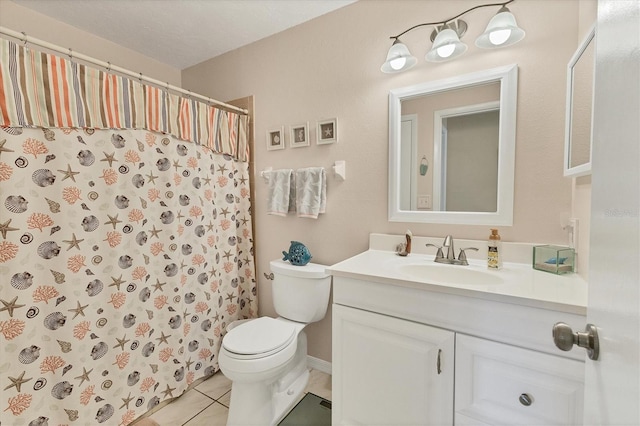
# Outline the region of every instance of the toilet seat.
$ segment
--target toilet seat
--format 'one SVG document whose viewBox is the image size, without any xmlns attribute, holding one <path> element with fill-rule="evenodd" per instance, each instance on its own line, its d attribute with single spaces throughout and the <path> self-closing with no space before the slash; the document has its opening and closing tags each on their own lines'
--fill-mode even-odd
<svg viewBox="0 0 640 426">
<path fill-rule="evenodd" d="M 292 343 L 298 334 L 295 326 L 289 323 L 268 317 L 261 317 L 241 324 L 229 331 L 223 340 L 222 344 L 228 355 L 233 358 L 237 359 L 248 360 L 268 357 L 281 351 Z"/>
</svg>

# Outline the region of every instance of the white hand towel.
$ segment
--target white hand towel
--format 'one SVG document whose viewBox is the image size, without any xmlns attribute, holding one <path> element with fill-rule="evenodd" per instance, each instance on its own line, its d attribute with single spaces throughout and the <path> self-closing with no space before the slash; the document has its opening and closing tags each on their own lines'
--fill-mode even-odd
<svg viewBox="0 0 640 426">
<path fill-rule="evenodd" d="M 267 214 L 282 216 L 286 216 L 288 212 L 293 210 L 294 205 L 294 200 L 292 194 L 294 187 L 292 182 L 294 177 L 292 169 L 282 169 L 280 170 L 265 171 L 264 175 L 268 181 L 267 210 Z"/>
<path fill-rule="evenodd" d="M 313 168 L 305 168 L 296 170 L 295 177 L 297 216 L 317 219 L 319 213 L 325 213 L 326 205 L 326 174 L 324 168 L 318 167 Z"/>
</svg>

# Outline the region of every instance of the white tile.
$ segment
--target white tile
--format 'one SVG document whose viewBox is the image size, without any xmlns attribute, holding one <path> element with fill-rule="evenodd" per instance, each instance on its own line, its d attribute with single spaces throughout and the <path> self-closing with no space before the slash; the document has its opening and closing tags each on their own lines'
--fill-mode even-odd
<svg viewBox="0 0 640 426">
<path fill-rule="evenodd" d="M 219 398 L 230 390 L 233 383 L 223 375 L 222 372 L 219 371 L 211 377 L 197 386 L 196 389 L 201 392 L 214 399 L 218 399 Z"/>
<path fill-rule="evenodd" d="M 309 383 L 305 389 L 305 392 L 309 392 L 328 400 L 331 401 L 332 396 L 331 379 L 331 375 L 312 369 L 310 373 Z"/>
<path fill-rule="evenodd" d="M 185 424 L 184 426 L 225 426 L 227 421 L 228 415 L 228 408 L 216 402 L 210 405 L 207 409 L 200 413 L 194 418 Z"/>
<path fill-rule="evenodd" d="M 215 402 L 206 396 L 192 389 L 174 401 L 153 414 L 150 418 L 156 421 L 162 426 L 172 426 L 184 424 L 198 413 Z"/>
</svg>

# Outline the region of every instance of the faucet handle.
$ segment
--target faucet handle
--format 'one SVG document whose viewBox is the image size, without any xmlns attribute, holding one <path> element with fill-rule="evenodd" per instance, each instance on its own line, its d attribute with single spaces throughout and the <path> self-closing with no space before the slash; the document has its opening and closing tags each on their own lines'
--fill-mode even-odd
<svg viewBox="0 0 640 426">
<path fill-rule="evenodd" d="M 462 265 L 468 265 L 468 263 L 466 253 L 465 251 L 468 250 L 478 251 L 478 248 L 472 247 L 466 247 L 468 248 L 464 248 L 460 249 L 460 251 L 458 259 Z"/>
<path fill-rule="evenodd" d="M 444 258 L 444 256 L 442 251 L 442 247 L 434 244 L 428 243 L 424 245 L 427 247 L 434 247 L 438 249 L 436 255 L 436 259 Z"/>
</svg>

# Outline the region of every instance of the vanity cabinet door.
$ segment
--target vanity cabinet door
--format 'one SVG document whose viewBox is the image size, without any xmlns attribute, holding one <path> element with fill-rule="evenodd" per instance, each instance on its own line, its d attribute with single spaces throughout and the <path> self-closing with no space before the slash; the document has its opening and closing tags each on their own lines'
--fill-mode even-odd
<svg viewBox="0 0 640 426">
<path fill-rule="evenodd" d="M 582 425 L 584 381 L 584 363 L 569 359 L 459 334 L 456 336 L 455 415 L 455 426 L 466 425 Z"/>
<path fill-rule="evenodd" d="M 444 330 L 409 321 L 333 304 L 333 340 L 332 425 L 453 425 L 454 333 Z"/>
</svg>

